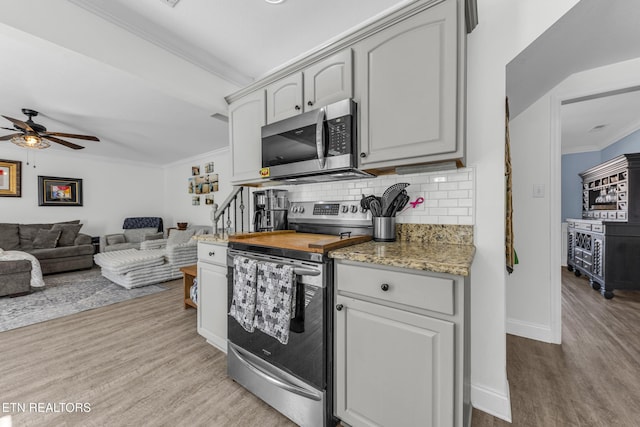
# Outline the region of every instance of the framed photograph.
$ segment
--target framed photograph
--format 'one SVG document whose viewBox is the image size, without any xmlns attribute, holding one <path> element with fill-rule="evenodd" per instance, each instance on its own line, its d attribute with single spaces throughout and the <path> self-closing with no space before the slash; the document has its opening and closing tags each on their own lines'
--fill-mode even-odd
<svg viewBox="0 0 640 427">
<path fill-rule="evenodd" d="M 200 196 L 193 196 L 192 199 L 192 205 L 196 206 L 200 205 Z"/>
<path fill-rule="evenodd" d="M 200 175 L 200 166 L 192 166 L 192 176 Z"/>
<path fill-rule="evenodd" d="M 213 205 L 214 203 L 214 196 L 212 195 L 206 195 L 205 198 L 205 204 L 208 205 Z"/>
<path fill-rule="evenodd" d="M 4 160 L 0 158 L 0 197 L 21 197 L 21 161 Z"/>
<path fill-rule="evenodd" d="M 214 163 L 212 162 L 210 162 L 205 164 L 205 173 L 210 173 L 214 172 Z"/>
<path fill-rule="evenodd" d="M 83 206 L 82 189 L 82 179 L 41 176 L 38 176 L 38 184 L 39 206 Z"/>
</svg>

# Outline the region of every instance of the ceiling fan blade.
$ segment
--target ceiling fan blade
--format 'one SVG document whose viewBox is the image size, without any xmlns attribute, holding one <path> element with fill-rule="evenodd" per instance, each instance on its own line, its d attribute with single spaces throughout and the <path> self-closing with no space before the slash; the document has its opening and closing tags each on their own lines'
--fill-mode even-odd
<svg viewBox="0 0 640 427">
<path fill-rule="evenodd" d="M 15 136 L 19 136 L 23 134 L 21 133 L 14 133 L 16 134 L 12 134 L 3 136 L 0 137 L 0 141 L 4 141 L 9 140 Z"/>
<path fill-rule="evenodd" d="M 4 118 L 12 122 L 17 127 L 26 131 L 35 132 L 26 122 L 16 119 L 6 116 L 2 115 Z"/>
<path fill-rule="evenodd" d="M 96 141 L 100 141 L 98 137 L 93 136 L 83 135 L 65 133 L 55 132 L 44 132 L 39 135 L 46 136 L 57 136 L 69 138 L 73 138 L 87 140 Z"/>
<path fill-rule="evenodd" d="M 41 135 L 42 137 L 51 141 L 55 142 L 73 149 L 82 149 L 85 147 L 77 145 L 67 141 L 48 135 L 44 134 L 46 135 Z"/>
</svg>

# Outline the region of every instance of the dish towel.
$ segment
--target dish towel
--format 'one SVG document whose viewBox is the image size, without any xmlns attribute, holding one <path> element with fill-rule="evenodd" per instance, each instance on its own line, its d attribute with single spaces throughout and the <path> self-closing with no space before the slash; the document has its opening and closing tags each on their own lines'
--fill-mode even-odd
<svg viewBox="0 0 640 427">
<path fill-rule="evenodd" d="M 248 332 L 254 332 L 254 318 L 256 306 L 257 265 L 257 261 L 241 256 L 235 256 L 234 259 L 233 295 L 229 315 L 236 319 L 241 326 Z"/>
<path fill-rule="evenodd" d="M 266 334 L 275 338 L 282 344 L 288 344 L 290 321 L 295 309 L 291 307 L 295 299 L 294 295 L 296 286 L 294 270 L 292 266 L 266 262 L 258 262 L 258 270 L 256 304 L 254 326 Z"/>
</svg>

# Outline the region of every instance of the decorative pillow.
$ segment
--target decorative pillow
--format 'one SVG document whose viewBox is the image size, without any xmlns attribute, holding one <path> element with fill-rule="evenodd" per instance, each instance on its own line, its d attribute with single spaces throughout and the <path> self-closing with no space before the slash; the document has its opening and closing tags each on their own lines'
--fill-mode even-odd
<svg viewBox="0 0 640 427">
<path fill-rule="evenodd" d="M 19 229 L 17 224 L 4 223 L 0 223 L 0 246 L 6 250 L 19 250 L 20 246 Z"/>
<path fill-rule="evenodd" d="M 191 229 L 185 230 L 172 230 L 168 237 L 167 242 L 167 246 L 171 246 L 183 243 L 188 243 L 193 235 L 194 237 L 195 230 Z"/>
<path fill-rule="evenodd" d="M 82 224 L 63 224 L 57 223 L 52 226 L 51 230 L 60 230 L 61 232 L 60 237 L 58 241 L 58 246 L 73 246 L 78 233 L 82 226 Z"/>
<path fill-rule="evenodd" d="M 107 235 L 106 237 L 107 245 L 109 245 L 125 243 L 125 236 L 122 234 L 116 234 L 112 235 Z"/>
<path fill-rule="evenodd" d="M 164 237 L 164 236 L 163 232 L 159 232 L 151 234 L 146 234 L 144 237 L 144 241 L 155 240 L 163 239 Z"/>
<path fill-rule="evenodd" d="M 40 249 L 55 248 L 58 241 L 62 232 L 61 230 L 40 229 L 37 232 L 33 241 L 33 249 Z"/>
</svg>

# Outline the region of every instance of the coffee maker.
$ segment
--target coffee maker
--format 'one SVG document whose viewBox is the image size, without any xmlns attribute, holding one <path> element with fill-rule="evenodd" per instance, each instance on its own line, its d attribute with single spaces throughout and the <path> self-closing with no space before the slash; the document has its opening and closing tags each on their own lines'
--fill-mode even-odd
<svg viewBox="0 0 640 427">
<path fill-rule="evenodd" d="M 289 203 L 287 194 L 288 190 L 282 190 L 271 189 L 262 191 L 257 191 L 253 192 L 254 208 L 253 228 L 255 232 L 281 230 L 287 229 L 287 214 L 289 207 Z"/>
</svg>

